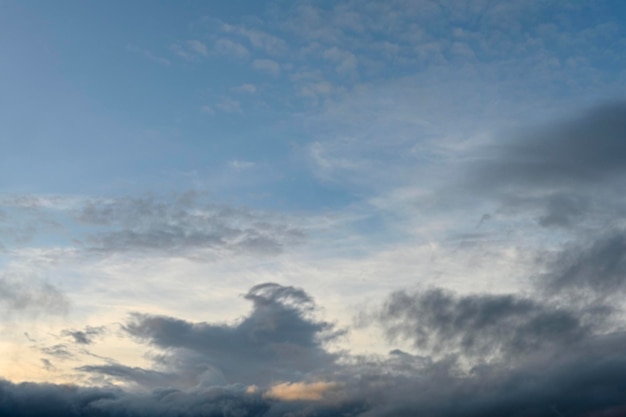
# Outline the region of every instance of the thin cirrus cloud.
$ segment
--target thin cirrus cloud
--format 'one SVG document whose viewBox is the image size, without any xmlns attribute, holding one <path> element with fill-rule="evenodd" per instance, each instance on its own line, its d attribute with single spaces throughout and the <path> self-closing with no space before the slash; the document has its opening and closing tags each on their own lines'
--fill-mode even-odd
<svg viewBox="0 0 626 417">
<path fill-rule="evenodd" d="M 67 312 L 70 305 L 70 301 L 62 291 L 52 284 L 39 279 L 26 276 L 18 276 L 14 274 L 0 276 L 0 310 L 2 310 L 5 319 L 17 315 L 37 316 L 44 315 L 61 315 Z"/>
<path fill-rule="evenodd" d="M 269 59 L 255 59 L 252 63 L 252 67 L 255 69 L 269 74 L 275 76 L 279 75 L 281 71 L 281 67 L 279 63 L 273 60 Z"/>
<path fill-rule="evenodd" d="M 295 243 L 303 237 L 302 232 L 297 228 L 265 216 L 225 206 L 206 205 L 197 201 L 193 194 L 186 194 L 174 200 L 161 201 L 157 198 L 124 198 L 111 200 L 89 201 L 77 211 L 76 218 L 80 223 L 106 228 L 102 231 L 88 234 L 84 241 L 84 247 L 90 251 L 105 253 L 119 253 L 131 251 L 166 252 L 183 254 L 205 249 L 216 252 L 262 254 L 273 254 L 281 252 L 286 244 Z"/>
</svg>

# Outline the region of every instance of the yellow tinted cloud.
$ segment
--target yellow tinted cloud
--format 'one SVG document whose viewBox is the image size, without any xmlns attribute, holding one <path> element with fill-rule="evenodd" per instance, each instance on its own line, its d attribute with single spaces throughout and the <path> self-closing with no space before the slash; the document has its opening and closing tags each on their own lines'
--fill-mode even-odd
<svg viewBox="0 0 626 417">
<path fill-rule="evenodd" d="M 298 382 L 296 383 L 283 383 L 275 385 L 268 390 L 265 394 L 266 397 L 285 401 L 320 401 L 328 391 L 336 387 L 337 383 L 327 382 L 316 382 L 312 383 Z"/>
</svg>

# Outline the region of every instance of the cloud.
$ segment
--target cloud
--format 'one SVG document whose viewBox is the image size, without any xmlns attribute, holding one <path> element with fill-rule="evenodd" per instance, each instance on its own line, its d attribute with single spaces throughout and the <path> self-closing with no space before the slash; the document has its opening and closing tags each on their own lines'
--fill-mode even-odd
<svg viewBox="0 0 626 417">
<path fill-rule="evenodd" d="M 214 46 L 214 51 L 220 54 L 233 56 L 239 58 L 249 58 L 250 53 L 246 47 L 239 43 L 228 39 L 222 38 L 215 41 Z"/>
<path fill-rule="evenodd" d="M 105 327 L 101 326 L 98 327 L 86 326 L 84 330 L 64 330 L 60 333 L 64 336 L 69 337 L 73 339 L 74 343 L 82 345 L 88 345 L 93 343 L 94 338 L 101 335 L 106 332 Z"/>
<path fill-rule="evenodd" d="M 278 219 L 246 210 L 201 203 L 195 193 L 188 193 L 167 201 L 150 196 L 141 198 L 94 199 L 89 201 L 77 212 L 76 219 L 86 225 L 94 226 L 101 230 L 90 233 L 83 242 L 88 251 L 106 253 L 147 252 L 186 255 L 193 255 L 196 250 L 208 250 L 218 255 L 226 253 L 237 254 L 279 254 L 287 244 L 293 244 L 302 238 L 302 232 Z"/>
<path fill-rule="evenodd" d="M 223 98 L 214 106 L 217 108 L 225 112 L 230 113 L 241 113 L 242 111 L 241 105 L 239 101 L 229 98 Z"/>
<path fill-rule="evenodd" d="M 106 365 L 88 365 L 77 367 L 78 371 L 100 375 L 105 377 L 105 380 L 117 381 L 122 380 L 136 387 L 146 390 L 155 389 L 161 387 L 167 387 L 174 378 L 173 375 L 155 370 L 149 370 L 138 367 L 131 367 L 118 364 L 108 364 Z"/>
<path fill-rule="evenodd" d="M 194 61 L 200 58 L 208 57 L 208 50 L 206 46 L 202 41 L 196 40 L 186 40 L 188 41 L 181 42 L 174 44 L 171 48 L 174 53 L 180 57 L 186 60 L 190 61 Z"/>
<path fill-rule="evenodd" d="M 527 132 L 516 141 L 496 149 L 497 158 L 488 162 L 480 168 L 480 178 L 489 185 L 501 188 L 515 186 L 548 189 L 555 187 L 588 185 L 601 183 L 626 172 L 626 102 L 616 102 L 597 107 L 579 117 L 542 129 Z"/>
<path fill-rule="evenodd" d="M 157 357 L 160 368 L 175 376 L 169 384 L 195 385 L 214 384 L 219 382 L 253 384 L 265 384 L 277 380 L 295 381 L 331 365 L 337 357 L 325 350 L 324 343 L 341 335 L 331 323 L 315 320 L 314 315 L 315 305 L 313 299 L 301 289 L 270 283 L 253 286 L 244 297 L 253 303 L 253 312 L 236 324 L 192 323 L 170 317 L 135 314 L 125 326 L 126 331 L 135 338 L 164 351 L 164 355 Z M 115 364 L 82 369 L 117 376 L 123 379 L 136 380 L 135 374 L 137 370 L 122 369 Z"/>
<path fill-rule="evenodd" d="M 539 276 L 539 285 L 552 294 L 564 291 L 590 291 L 596 295 L 607 296 L 622 292 L 626 287 L 626 234 L 622 229 L 609 231 L 597 237 L 589 237 L 583 241 L 567 245 L 553 256 L 548 257 L 547 263 L 548 271 Z"/>
<path fill-rule="evenodd" d="M 324 416 L 347 415 L 368 417 L 429 415 L 434 417 L 455 416 L 505 416 L 520 415 L 569 417 L 620 414 L 626 405 L 623 394 L 626 387 L 626 356 L 623 351 L 626 335 L 620 331 L 607 332 L 599 318 L 591 319 L 585 308 L 564 307 L 509 295 L 458 295 L 438 290 L 411 293 L 399 292 L 390 295 L 378 319 L 418 340 L 425 332 L 432 349 L 425 357 L 394 349 L 388 356 L 357 356 L 330 353 L 324 342 L 336 339 L 340 333 L 329 323 L 315 319 L 316 305 L 310 294 L 299 288 L 264 282 L 253 287 L 243 296 L 253 304 L 251 313 L 232 324 L 193 323 L 169 317 L 135 314 L 125 326 L 126 332 L 159 351 L 152 353 L 154 370 L 113 363 L 80 366 L 77 370 L 97 376 L 91 380 L 108 384 L 100 388 L 0 382 L 0 415 L 39 415 L 44 408 L 47 415 L 103 416 L 188 415 L 226 415 L 259 416 L 310 415 Z M 461 356 L 479 354 L 484 357 L 469 368 L 462 366 Z M 438 345 L 451 345 L 457 354 L 437 355 Z M 489 357 L 490 343 L 507 352 L 505 356 Z M 121 382 L 126 382 L 126 389 L 112 388 Z"/>
<path fill-rule="evenodd" d="M 557 226 L 566 228 L 575 225 L 575 222 L 581 219 L 585 213 L 590 209 L 590 202 L 582 196 L 571 194 L 572 195 L 554 193 L 545 198 L 545 207 L 543 212 L 538 219 L 540 225 L 546 227 Z"/>
<path fill-rule="evenodd" d="M 214 110 L 211 106 L 205 105 L 206 106 L 202 106 L 201 109 L 202 112 L 211 116 L 215 115 L 215 111 Z"/>
<path fill-rule="evenodd" d="M 272 386 L 265 394 L 266 397 L 283 401 L 321 401 L 327 393 L 337 387 L 337 383 L 325 382 L 315 382 L 309 383 L 302 382 L 298 383 L 283 383 Z"/>
<path fill-rule="evenodd" d="M 0 277 L 0 309 L 5 317 L 9 316 L 18 315 L 38 316 L 44 314 L 62 315 L 68 311 L 70 303 L 66 296 L 57 288 L 49 283 L 37 280 L 30 280 L 13 276 L 4 275 Z"/>
<path fill-rule="evenodd" d="M 250 169 L 256 166 L 254 162 L 242 160 L 233 160 L 228 164 L 234 169 L 240 171 Z"/>
<path fill-rule="evenodd" d="M 27 195 L 6 195 L 0 197 L 0 252 L 4 246 L 7 250 L 16 245 L 23 245 L 29 243 L 39 235 L 46 232 L 57 231 L 62 228 L 54 215 L 54 211 L 63 208 L 63 203 L 59 197 L 51 197 Z"/>
<path fill-rule="evenodd" d="M 518 358 L 539 350 L 559 349 L 589 337 L 592 333 L 591 325 L 599 325 L 607 310 L 578 311 L 556 304 L 544 304 L 537 300 L 511 295 L 469 295 L 459 296 L 443 290 L 437 289 L 411 294 L 403 291 L 392 293 L 377 316 L 391 340 L 406 338 L 411 341 L 416 348 L 434 356 L 442 356 L 453 354 L 479 358 L 483 361 L 493 357 Z"/>
<path fill-rule="evenodd" d="M 268 59 L 255 59 L 252 63 L 253 68 L 267 73 L 271 75 L 276 76 L 280 74 L 281 68 L 280 64 L 275 61 Z"/>
<path fill-rule="evenodd" d="M 256 93 L 258 89 L 257 88 L 254 84 L 245 83 L 237 87 L 234 87 L 232 90 L 238 93 L 252 94 Z"/>
<path fill-rule="evenodd" d="M 53 357 L 64 360 L 67 359 L 72 359 L 74 356 L 68 349 L 67 345 L 63 344 L 56 344 L 56 345 L 45 347 L 40 348 L 41 352 Z"/>
<path fill-rule="evenodd" d="M 234 25 L 224 24 L 222 27 L 223 32 L 240 36 L 246 38 L 251 45 L 268 53 L 275 55 L 279 55 L 285 53 L 288 49 L 287 43 L 283 40 L 277 37 L 261 31 Z"/>
<path fill-rule="evenodd" d="M 342 369 L 344 382 L 333 386 L 330 398 L 311 394 L 316 391 L 326 392 L 326 383 L 274 384 L 277 389 L 261 390 L 238 384 L 188 389 L 160 388 L 144 393 L 111 388 L 87 388 L 63 385 L 0 382 L 0 416 L 25 415 L 44 415 L 105 416 L 125 415 L 130 416 L 159 415 L 163 416 L 230 415 L 255 416 L 314 415 L 322 416 L 347 415 L 368 417 L 429 415 L 434 417 L 455 416 L 486 417 L 524 415 L 543 417 L 558 415 L 567 417 L 602 415 L 620 415 L 626 404 L 624 400 L 626 361 L 621 348 L 625 340 L 623 333 L 594 340 L 583 348 L 564 351 L 560 357 L 523 363 L 519 366 L 493 365 L 476 368 L 469 374 L 459 374 L 451 362 L 433 362 L 410 368 L 410 375 L 395 372 L 388 367 L 388 361 L 382 358 L 365 369 L 363 363 Z"/>
<path fill-rule="evenodd" d="M 543 227 L 557 227 L 565 230 L 582 229 L 588 226 L 590 231 L 609 223 L 626 207 L 626 202 L 619 192 L 620 184 L 626 174 L 626 102 L 612 102 L 594 108 L 564 121 L 554 122 L 540 128 L 522 130 L 512 135 L 514 140 L 503 140 L 500 144 L 482 148 L 481 153 L 469 167 L 468 181 L 461 181 L 455 192 L 465 196 L 468 189 L 473 195 L 486 196 L 499 202 L 501 214 L 530 215 Z"/>
<path fill-rule="evenodd" d="M 200 41 L 196 40 L 190 40 L 186 42 L 189 48 L 190 49 L 199 55 L 203 56 L 207 56 L 208 54 L 208 50 L 205 44 Z"/>
<path fill-rule="evenodd" d="M 348 75 L 356 73 L 358 64 L 358 60 L 354 54 L 350 52 L 342 50 L 336 47 L 332 47 L 323 52 L 323 57 L 326 59 L 336 64 L 336 72 L 340 74 Z"/>
<path fill-rule="evenodd" d="M 0 417 L 20 415 L 44 415 L 52 417 L 72 416 L 81 417 L 110 417 L 122 415 L 133 416 L 159 415 L 165 417 L 171 417 L 183 415 L 196 416 L 238 415 L 242 416 L 265 415 L 271 404 L 256 395 L 247 395 L 239 387 L 220 388 L 188 393 L 170 389 L 159 390 L 148 394 L 131 394 L 112 388 L 85 388 L 63 385 L 25 383 L 16 385 L 6 381 L 0 381 Z"/>
<path fill-rule="evenodd" d="M 171 61 L 169 59 L 159 56 L 155 54 L 149 50 L 140 48 L 136 46 L 132 45 L 127 45 L 126 49 L 131 52 L 135 53 L 148 59 L 159 64 L 167 66 L 171 65 Z"/>
</svg>

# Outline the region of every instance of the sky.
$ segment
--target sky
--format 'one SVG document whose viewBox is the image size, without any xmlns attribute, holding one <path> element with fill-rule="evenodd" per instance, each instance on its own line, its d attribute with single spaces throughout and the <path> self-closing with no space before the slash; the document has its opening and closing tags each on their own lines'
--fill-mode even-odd
<svg viewBox="0 0 626 417">
<path fill-rule="evenodd" d="M 0 416 L 363 416 L 547 416 L 626 417 L 626 217 L 626 4 L 617 0 L 394 0 L 173 2 L 159 1 L 0 1 Z"/>
</svg>

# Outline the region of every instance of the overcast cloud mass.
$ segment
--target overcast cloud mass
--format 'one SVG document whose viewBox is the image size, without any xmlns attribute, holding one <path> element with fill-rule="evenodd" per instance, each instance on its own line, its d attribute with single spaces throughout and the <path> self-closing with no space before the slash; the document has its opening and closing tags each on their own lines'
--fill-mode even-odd
<svg viewBox="0 0 626 417">
<path fill-rule="evenodd" d="M 626 417 L 626 95 L 626 7 L 619 1 L 492 1 L 472 0 L 236 2 L 24 2 L 0 0 L 0 357 L 0 416 L 138 416 L 583 417 Z"/>
</svg>

